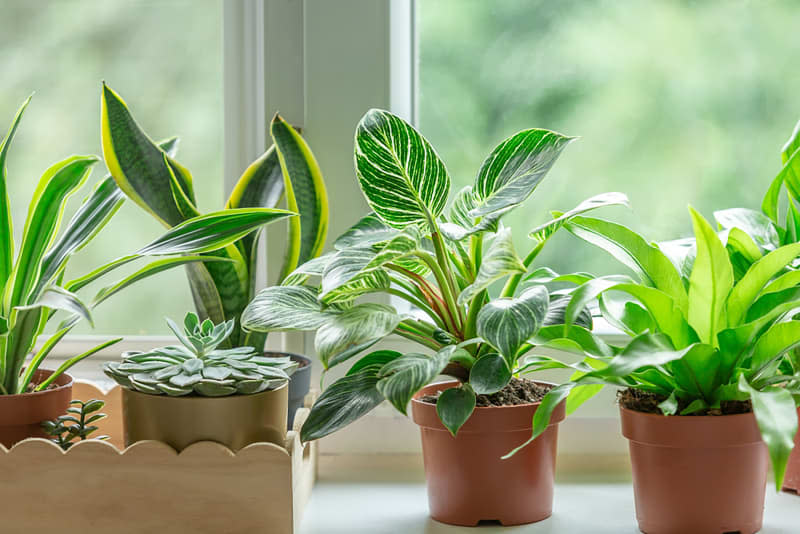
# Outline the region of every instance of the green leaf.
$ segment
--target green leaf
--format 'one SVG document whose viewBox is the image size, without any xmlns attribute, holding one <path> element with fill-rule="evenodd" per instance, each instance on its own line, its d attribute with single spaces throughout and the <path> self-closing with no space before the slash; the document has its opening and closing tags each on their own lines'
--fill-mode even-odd
<svg viewBox="0 0 800 534">
<path fill-rule="evenodd" d="M 379 374 L 380 380 L 377 384 L 377 388 L 383 395 L 396 409 L 405 415 L 407 406 L 414 394 L 423 387 L 429 383 L 441 373 L 448 363 L 451 352 L 446 348 L 432 356 L 418 353 L 409 353 L 388 363 L 382 367 Z"/>
<path fill-rule="evenodd" d="M 500 143 L 484 161 L 480 169 L 473 189 L 478 206 L 468 214 L 475 217 L 506 211 L 524 202 L 532 193 L 548 172 L 567 145 L 575 139 L 552 131 L 540 129 L 530 129 L 519 132 Z"/>
<path fill-rule="evenodd" d="M 373 212 L 370 212 L 345 232 L 338 237 L 334 243 L 335 250 L 341 250 L 353 247 L 364 247 L 374 245 L 388 241 L 398 234 L 398 230 L 387 225 Z"/>
<path fill-rule="evenodd" d="M 239 178 L 226 204 L 226 209 L 235 208 L 273 208 L 277 206 L 284 192 L 284 183 L 277 150 L 273 144 L 261 156 L 251 163 Z"/>
<path fill-rule="evenodd" d="M 106 348 L 122 341 L 122 338 L 117 338 L 105 342 L 69 359 L 63 363 L 45 380 L 38 385 L 35 391 L 46 391 L 50 384 L 60 376 L 72 367 L 83 360 L 96 353 L 101 351 Z"/>
<path fill-rule="evenodd" d="M 673 415 L 677 412 L 678 404 L 674 390 L 667 399 L 658 404 L 660 409 L 664 415 Z"/>
<path fill-rule="evenodd" d="M 800 345 L 800 321 L 793 320 L 774 324 L 756 340 L 751 357 L 751 363 L 750 367 L 752 371 L 748 376 L 752 381 L 758 378 L 763 378 L 762 374 L 765 367 L 769 364 L 776 361 L 785 353 Z"/>
<path fill-rule="evenodd" d="M 743 208 L 732 208 L 714 212 L 714 218 L 722 229 L 728 230 L 734 228 L 738 228 L 746 233 L 761 247 L 765 249 L 772 249 L 779 246 L 779 236 L 771 220 L 762 213 L 755 210 Z"/>
<path fill-rule="evenodd" d="M 463 290 L 458 297 L 458 303 L 462 305 L 467 303 L 493 282 L 511 274 L 524 274 L 527 270 L 514 249 L 510 228 L 504 228 L 497 233 L 483 258 L 474 282 Z"/>
<path fill-rule="evenodd" d="M 367 266 L 373 259 L 377 255 L 371 246 L 360 246 L 337 251 L 326 265 L 322 275 L 321 292 L 322 297 L 352 281 L 366 270 Z"/>
<path fill-rule="evenodd" d="M 360 185 L 370 207 L 387 225 L 401 229 L 413 224 L 430 224 L 439 216 L 445 206 L 449 192 L 450 180 L 444 165 L 428 142 L 411 126 L 400 118 L 386 111 L 372 109 L 362 118 L 357 127 L 355 143 L 355 165 Z"/>
<path fill-rule="evenodd" d="M 326 369 L 336 365 L 346 360 L 390 334 L 398 324 L 401 318 L 391 306 L 374 303 L 363 303 L 335 314 L 331 314 L 328 320 L 318 328 L 315 339 L 315 347 L 317 355 Z"/>
<path fill-rule="evenodd" d="M 349 304 L 358 297 L 364 295 L 371 293 L 385 291 L 391 286 L 391 281 L 387 273 L 382 269 L 373 269 L 364 271 L 353 278 L 346 283 L 331 290 L 320 297 L 322 302 L 326 305 L 341 304 Z"/>
<path fill-rule="evenodd" d="M 547 289 L 543 286 L 532 286 L 525 290 L 517 297 L 500 298 L 491 301 L 483 306 L 477 315 L 477 333 L 499 351 L 507 363 L 505 367 L 512 368 L 516 362 L 516 354 L 519 349 L 541 326 L 548 309 L 549 297 Z"/>
<path fill-rule="evenodd" d="M 682 311 L 688 309 L 688 297 L 679 272 L 663 252 L 656 246 L 649 243 L 639 235 L 624 226 L 604 220 L 577 216 L 564 223 L 564 227 L 574 235 L 606 251 L 639 275 L 644 283 L 657 288 L 671 296 Z"/>
<path fill-rule="evenodd" d="M 30 304 L 37 296 L 31 292 L 38 284 L 42 259 L 46 251 L 52 244 L 56 236 L 67 199 L 85 182 L 91 171 L 91 167 L 99 160 L 94 156 L 72 156 L 50 167 L 42 176 L 31 200 L 19 254 L 8 283 L 5 289 L 4 304 L 6 311 L 15 306 Z"/>
<path fill-rule="evenodd" d="M 569 295 L 552 295 L 546 314 L 542 322 L 542 326 L 547 326 L 564 325 L 566 321 L 566 311 L 571 299 Z M 573 324 L 589 329 L 593 329 L 593 320 L 592 315 L 587 306 L 580 311 Z"/>
<path fill-rule="evenodd" d="M 785 184 L 790 195 L 795 199 L 800 199 L 800 151 L 796 150 L 789 158 L 785 160 L 781 170 L 772 182 L 762 202 L 762 211 L 777 225 L 779 216 L 778 209 L 781 188 Z"/>
<path fill-rule="evenodd" d="M 455 437 L 459 429 L 470 417 L 476 405 L 476 398 L 475 393 L 465 386 L 446 389 L 442 392 L 437 400 L 436 407 L 437 414 L 442 423 L 450 432 Z"/>
<path fill-rule="evenodd" d="M 170 167 L 179 182 L 182 190 L 193 205 L 196 205 L 191 174 L 184 168 L 170 157 L 138 126 L 121 97 L 104 83 L 102 88 L 101 107 L 101 134 L 104 160 L 111 174 L 119 187 L 124 191 L 126 195 L 168 227 L 174 226 L 186 220 L 175 202 L 170 184 L 171 180 Z M 165 155 L 170 165 L 165 165 Z"/>
<path fill-rule="evenodd" d="M 2 295 L 5 285 L 11 273 L 14 254 L 13 223 L 10 208 L 10 201 L 7 190 L 7 184 L 6 163 L 7 155 L 23 114 L 31 99 L 29 96 L 17 111 L 6 136 L 0 143 L 0 295 Z"/>
<path fill-rule="evenodd" d="M 623 377 L 645 368 L 660 366 L 682 358 L 691 350 L 701 350 L 702 344 L 695 343 L 679 350 L 673 349 L 668 338 L 662 334 L 655 334 L 647 332 L 632 339 L 623 351 L 608 361 L 605 367 L 592 372 L 588 375 L 605 378 L 610 377 Z"/>
<path fill-rule="evenodd" d="M 772 464 L 777 492 L 781 489 L 789 457 L 794 446 L 794 437 L 798 430 L 798 420 L 796 407 L 791 393 L 782 388 L 772 387 L 760 391 L 752 387 L 743 376 L 739 376 L 739 387 L 741 391 L 749 394 L 752 402 L 753 411 L 763 439 L 767 446 Z"/>
<path fill-rule="evenodd" d="M 303 330 L 315 330 L 322 326 L 328 318 L 329 313 L 323 311 L 317 297 L 317 289 L 305 286 L 272 286 L 261 290 L 245 309 L 241 319 L 242 328 L 252 331 L 261 332 Z"/>
<path fill-rule="evenodd" d="M 199 253 L 210 252 L 224 247 L 233 243 L 261 226 L 296 214 L 288 211 L 266 208 L 241 208 L 218 211 L 195 217 L 169 229 L 160 237 L 138 251 L 137 255 L 167 255 L 183 253 Z"/>
<path fill-rule="evenodd" d="M 726 301 L 734 283 L 732 267 L 726 251 L 713 228 L 702 216 L 690 207 L 697 247 L 697 254 L 690 278 L 689 299 L 687 319 L 702 342 L 717 345 L 716 333 L 726 326 L 724 317 Z"/>
<path fill-rule="evenodd" d="M 62 310 L 81 317 L 89 322 L 93 327 L 93 321 L 90 310 L 80 299 L 77 295 L 61 287 L 55 286 L 50 286 L 44 290 L 36 301 L 32 304 L 25 306 L 16 307 L 17 310 L 32 310 L 38 308 L 47 308 L 53 310 Z"/>
<path fill-rule="evenodd" d="M 800 146 L 800 121 L 798 121 L 793 130 L 791 135 L 782 148 L 782 154 L 781 152 L 782 161 L 784 165 L 797 150 Z"/>
<path fill-rule="evenodd" d="M 776 277 L 763 288 L 760 297 L 769 293 L 773 293 L 796 287 L 796 286 L 800 285 L 800 271 L 795 271 L 793 270 Z"/>
<path fill-rule="evenodd" d="M 301 430 L 301 439 L 305 442 L 315 440 L 330 434 L 346 426 L 369 412 L 381 403 L 385 399 L 377 388 L 379 365 L 370 365 L 358 372 L 338 379 L 325 389 L 312 407 L 308 416 Z"/>
<path fill-rule="evenodd" d="M 552 220 L 531 230 L 528 236 L 539 241 L 545 241 L 557 231 L 567 221 L 581 214 L 603 207 L 614 205 L 622 205 L 630 208 L 628 197 L 624 193 L 611 192 L 597 195 L 583 201 L 576 207 L 569 211 L 559 215 Z"/>
<path fill-rule="evenodd" d="M 669 368 L 679 388 L 700 397 L 706 402 L 710 403 L 714 392 L 721 383 L 730 382 L 730 376 L 718 376 L 722 361 L 719 353 L 711 345 L 703 344 L 693 344 L 686 350 L 681 358 L 671 361 Z"/>
<path fill-rule="evenodd" d="M 368 367 L 377 366 L 381 367 L 386 364 L 402 356 L 402 353 L 391 350 L 379 350 L 370 353 L 356 361 L 347 372 L 346 375 L 352 375 L 362 371 L 363 370 Z"/>
<path fill-rule="evenodd" d="M 629 277 L 622 275 L 609 275 L 588 280 L 575 289 L 571 294 L 570 300 L 565 309 L 564 318 L 565 331 L 573 324 L 587 306 L 591 303 L 601 294 L 605 291 L 618 285 L 632 281 Z"/>
<path fill-rule="evenodd" d="M 324 246 L 328 225 L 328 200 L 325 186 L 320 168 L 309 147 L 297 131 L 276 114 L 271 123 L 270 132 L 278 153 L 280 164 L 283 174 L 288 209 L 300 215 L 289 220 L 289 225 L 286 255 L 282 269 L 281 280 L 299 265 L 320 255 Z"/>
<path fill-rule="evenodd" d="M 476 394 L 492 394 L 498 392 L 506 386 L 512 377 L 511 371 L 505 358 L 499 354 L 492 353 L 479 357 L 470 370 L 469 383 Z"/>
<path fill-rule="evenodd" d="M 747 311 L 770 280 L 779 273 L 800 254 L 800 243 L 781 247 L 771 252 L 753 264 L 735 287 L 730 292 L 727 301 L 728 326 L 737 326 L 746 318 Z"/>
<path fill-rule="evenodd" d="M 505 459 L 509 458 L 540 436 L 548 428 L 553 413 L 560 403 L 564 401 L 577 384 L 571 382 L 567 382 L 553 388 L 546 394 L 541 403 L 536 410 L 532 422 L 532 436 L 525 442 L 501 458 Z"/>
</svg>

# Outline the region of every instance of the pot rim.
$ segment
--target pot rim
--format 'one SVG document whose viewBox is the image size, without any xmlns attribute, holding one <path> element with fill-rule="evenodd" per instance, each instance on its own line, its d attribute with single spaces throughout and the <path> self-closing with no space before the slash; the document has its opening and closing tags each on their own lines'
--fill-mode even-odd
<svg viewBox="0 0 800 534">
<path fill-rule="evenodd" d="M 56 380 L 63 376 L 67 378 L 67 382 L 56 387 L 51 388 L 41 391 L 28 392 L 16 394 L 0 395 L 0 401 L 3 399 L 18 399 L 23 397 L 28 398 L 34 398 L 48 394 L 53 394 L 72 387 L 74 383 L 74 378 L 69 374 L 63 371 Z M 49 377 L 56 370 L 46 369 L 38 369 L 34 375 L 35 376 L 39 373 L 47 373 L 44 377 Z"/>
<path fill-rule="evenodd" d="M 644 412 L 627 408 L 620 404 L 618 404 L 620 410 L 641 416 L 651 417 L 661 419 L 674 419 L 672 418 L 699 420 L 719 420 L 725 418 L 748 417 L 755 416 L 753 411 L 734 414 L 710 415 L 682 415 L 678 414 L 674 415 L 667 415 Z"/>
<path fill-rule="evenodd" d="M 419 400 L 424 389 L 435 386 L 439 386 L 453 384 L 453 388 L 462 383 L 457 380 L 443 380 L 445 381 L 434 382 L 425 386 L 412 396 L 412 403 L 422 405 L 435 406 L 435 404 L 430 403 Z M 499 410 L 530 407 L 538 407 L 542 401 L 514 405 L 492 406 L 476 406 L 473 410 Z M 538 380 L 530 380 L 533 382 L 544 385 L 557 386 L 557 384 L 548 381 Z"/>
<path fill-rule="evenodd" d="M 172 396 L 164 394 L 158 395 L 135 390 L 127 386 L 119 385 L 122 390 L 129 394 L 133 394 L 162 399 L 170 399 L 176 401 L 208 401 L 252 397 L 277 392 L 289 387 L 288 379 L 284 384 L 276 388 L 250 394 L 234 394 L 212 397 L 208 396 L 194 395 Z"/>
</svg>

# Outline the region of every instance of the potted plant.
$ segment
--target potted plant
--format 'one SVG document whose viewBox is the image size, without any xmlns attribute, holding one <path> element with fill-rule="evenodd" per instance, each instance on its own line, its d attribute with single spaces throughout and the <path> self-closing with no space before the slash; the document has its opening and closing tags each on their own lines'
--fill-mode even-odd
<svg viewBox="0 0 800 534">
<path fill-rule="evenodd" d="M 269 126 L 273 144 L 245 170 L 235 186 L 225 206 L 226 211 L 244 208 L 276 208 L 285 197 L 286 208 L 300 215 L 288 221 L 288 234 L 280 280 L 302 263 L 319 256 L 325 243 L 328 223 L 328 204 L 325 186 L 320 169 L 309 147 L 296 130 L 276 114 Z M 199 215 L 190 172 L 148 137 L 134 119 L 124 101 L 110 88 L 103 83 L 102 100 L 102 139 L 103 153 L 113 178 L 125 194 L 168 228 Z M 264 352 L 266 334 L 241 331 L 238 318 L 255 293 L 260 231 L 213 253 L 227 262 L 188 264 L 187 273 L 197 312 L 201 320 L 209 318 L 215 323 L 234 321 L 235 327 L 223 346 L 230 347 L 253 346 L 257 352 Z M 289 386 L 289 422 L 291 426 L 296 409 L 301 407 L 310 385 L 311 360 L 303 355 L 269 352 L 277 357 L 289 356 L 300 365 Z M 175 146 L 178 140 L 174 138 L 167 142 Z"/>
<path fill-rule="evenodd" d="M 46 437 L 40 424 L 64 413 L 71 399 L 71 378 L 65 372 L 81 360 L 119 341 L 111 340 L 69 359 L 55 371 L 39 368 L 52 350 L 81 318 L 91 321 L 91 309 L 137 281 L 175 266 L 203 261 L 218 262 L 225 259 L 201 254 L 223 247 L 267 223 L 292 214 L 284 210 L 242 209 L 235 212 L 214 213 L 188 220 L 137 251 L 110 262 L 83 276 L 70 280 L 65 280 L 64 271 L 69 259 L 98 233 L 122 204 L 125 198 L 109 176 L 99 182 L 63 229 L 61 218 L 66 200 L 86 183 L 93 166 L 99 159 L 94 156 L 73 156 L 51 166 L 40 179 L 29 207 L 20 245 L 15 257 L 12 222 L 6 184 L 5 161 L 29 98 L 19 109 L 5 138 L 0 145 L 0 317 L 0 443 L 7 447 L 27 437 Z M 76 292 L 121 266 L 141 258 L 164 256 L 117 282 L 100 290 L 90 302 L 84 303 Z M 25 359 L 33 350 L 39 337 L 56 311 L 65 311 L 68 315 L 26 365 Z"/>
<path fill-rule="evenodd" d="M 123 387 L 123 421 L 126 446 L 141 440 L 156 440 L 166 443 L 179 451 L 198 441 L 217 441 L 236 451 L 253 442 L 272 442 L 284 447 L 287 426 L 288 381 L 298 364 L 288 357 L 266 357 L 252 347 L 218 348 L 234 333 L 235 325 L 233 320 L 215 325 L 208 318 L 201 323 L 195 313 L 187 313 L 182 330 L 168 318 L 167 323 L 181 344 L 168 346 L 145 352 L 124 353 L 122 362 L 105 362 L 103 371 Z"/>
<path fill-rule="evenodd" d="M 800 256 L 800 243 L 781 246 L 757 260 L 737 279 L 730 256 L 714 228 L 699 214 L 690 208 L 697 250 L 689 270 L 682 274 L 659 248 L 625 227 L 599 219 L 576 217 L 564 225 L 575 235 L 608 251 L 639 275 L 639 282 L 622 275 L 590 279 L 576 288 L 566 309 L 564 337 L 569 337 L 576 311 L 597 297 L 603 317 L 633 337 L 627 346 L 602 355 L 581 344 L 586 357 L 577 364 L 567 365 L 542 356 L 532 366 L 575 368 L 572 379 L 550 391 L 535 416 L 533 438 L 545 430 L 552 407 L 566 398 L 570 410 L 575 408 L 606 384 L 624 388 L 618 393 L 623 433 L 629 440 L 639 529 L 649 533 L 684 532 L 756 532 L 761 528 L 768 463 L 764 443 L 772 463 L 776 484 L 780 487 L 797 428 L 795 399 L 797 376 L 787 375 L 782 364 L 785 354 L 800 343 L 800 322 L 792 318 L 798 306 L 795 288 L 779 291 L 780 279 L 773 279 Z"/>
<path fill-rule="evenodd" d="M 316 330 L 315 348 L 325 370 L 349 361 L 389 335 L 396 334 L 420 344 L 422 351 L 404 354 L 389 350 L 373 351 L 357 359 L 345 376 L 332 383 L 315 403 L 300 435 L 304 441 L 318 439 L 347 425 L 387 400 L 404 415 L 411 401 L 413 419 L 421 428 L 431 514 L 435 520 L 471 526 L 486 518 L 513 525 L 541 520 L 551 514 L 557 428 L 553 424 L 544 436 L 508 461 L 500 458 L 527 438 L 532 416 L 550 385 L 516 377 L 534 335 L 557 335 L 565 298 L 550 294 L 541 283 L 519 285 L 546 242 L 562 224 L 577 214 L 602 206 L 627 203 L 624 195 L 613 193 L 595 197 L 530 232 L 534 245 L 523 260 L 516 253 L 510 230 L 502 226 L 501 217 L 526 201 L 572 138 L 545 129 L 525 130 L 503 141 L 483 163 L 474 186 L 462 188 L 446 211 L 451 181 L 441 160 L 426 139 L 400 118 L 386 111 L 371 110 L 359 121 L 355 136 L 355 165 L 360 186 L 372 211 L 336 240 L 334 251 L 302 265 L 280 286 L 263 289 L 242 313 L 243 328 L 259 332 L 282 330 Z M 419 311 L 415 316 L 402 315 L 386 303 L 358 302 L 359 296 L 382 292 L 407 302 Z M 430 385 L 442 373 L 456 380 Z M 310 276 L 320 277 L 318 285 L 306 283 Z M 496 283 L 506 282 L 498 292 Z"/>
</svg>

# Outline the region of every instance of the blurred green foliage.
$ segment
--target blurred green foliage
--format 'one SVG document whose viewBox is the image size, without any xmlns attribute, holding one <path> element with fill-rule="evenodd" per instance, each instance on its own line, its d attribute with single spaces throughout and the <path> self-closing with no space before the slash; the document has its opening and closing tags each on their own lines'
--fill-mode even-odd
<svg viewBox="0 0 800 534">
<path fill-rule="evenodd" d="M 689 1 L 665 0 L 424 0 L 419 3 L 419 128 L 439 151 L 456 185 L 471 184 L 485 154 L 500 140 L 523 128 L 542 127 L 583 137 L 569 147 L 527 205 L 506 218 L 521 248 L 528 230 L 547 219 L 546 209 L 567 210 L 589 195 L 617 190 L 629 195 L 634 210 L 611 209 L 599 216 L 623 222 L 653 240 L 663 240 L 689 235 L 687 203 L 710 217 L 714 209 L 738 206 L 758 208 L 764 191 L 780 168 L 780 149 L 800 115 L 800 38 L 800 6 L 797 2 L 730 0 Z M 556 237 L 537 263 L 547 263 L 560 272 L 582 270 L 602 274 L 619 270 L 611 258 L 565 233 Z"/>
<path fill-rule="evenodd" d="M 223 198 L 222 169 L 222 0 L 14 0 L 4 2 L 0 22 L 0 119 L 4 133 L 17 107 L 32 91 L 36 92 L 9 157 L 8 176 L 17 238 L 21 233 L 28 202 L 40 175 L 52 163 L 74 153 L 102 155 L 100 144 L 100 83 L 103 78 L 124 93 L 144 128 L 159 139 L 175 135 L 182 137 L 177 159 L 195 171 L 195 186 L 200 207 L 218 206 Z M 143 284 L 138 290 L 120 295 L 113 306 L 103 305 L 95 315 L 96 333 L 143 334 L 164 334 L 163 316 L 184 314 L 192 305 L 184 271 L 176 268 Z M 74 256 L 66 274 L 82 274 L 160 235 L 164 228 L 128 201 L 90 246 Z M 105 168 L 99 164 L 90 179 L 93 183 L 106 174 Z M 82 199 L 73 198 L 64 217 L 69 218 Z M 82 325 L 82 332 L 89 333 L 89 325 Z"/>
</svg>

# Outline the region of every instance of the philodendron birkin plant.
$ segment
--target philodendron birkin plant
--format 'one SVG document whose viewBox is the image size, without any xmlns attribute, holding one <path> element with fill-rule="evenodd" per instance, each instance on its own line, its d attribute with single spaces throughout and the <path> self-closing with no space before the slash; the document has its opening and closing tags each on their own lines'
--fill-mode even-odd
<svg viewBox="0 0 800 534">
<path fill-rule="evenodd" d="M 590 350 L 584 344 L 585 358 L 578 364 L 564 364 L 547 357 L 538 357 L 532 368 L 573 367 L 576 371 L 571 380 L 549 391 L 534 419 L 533 438 L 544 430 L 553 407 L 566 398 L 569 413 L 607 384 L 643 392 L 657 403 L 659 413 L 672 416 L 729 414 L 732 406 L 749 412 L 748 400 L 771 458 L 776 484 L 779 489 L 798 425 L 793 394 L 800 395 L 795 374 L 781 364 L 786 353 L 800 344 L 800 322 L 792 318 L 800 306 L 795 283 L 787 288 L 783 273 L 800 256 L 800 244 L 783 245 L 757 259 L 738 279 L 732 261 L 716 230 L 699 214 L 690 208 L 697 251 L 689 271 L 682 273 L 657 246 L 623 226 L 600 219 L 577 217 L 565 223 L 565 228 L 577 236 L 609 252 L 638 275 L 638 281 L 622 275 L 590 279 L 576 288 L 566 309 L 564 338 L 568 336 L 577 312 L 597 297 L 603 317 L 633 337 L 625 348 L 606 347 L 603 351 Z"/>
<path fill-rule="evenodd" d="M 320 169 L 310 149 L 298 132 L 276 114 L 269 126 L 273 144 L 246 169 L 236 184 L 225 206 L 225 211 L 235 211 L 242 208 L 276 208 L 285 199 L 285 208 L 300 215 L 288 220 L 288 234 L 280 280 L 302 263 L 319 256 L 325 243 L 328 223 L 328 208 L 327 195 Z M 103 83 L 101 128 L 103 153 L 112 176 L 122 191 L 137 204 L 167 227 L 173 227 L 199 214 L 191 173 L 174 159 L 177 139 L 173 138 L 159 144 L 152 141 L 136 122 L 122 98 Z M 240 315 L 255 293 L 260 232 L 255 232 L 213 253 L 227 261 L 212 263 L 194 263 L 186 266 L 196 310 L 201 320 L 209 318 L 216 324 L 234 320 L 235 327 L 223 344 L 227 347 L 253 346 L 256 351 L 263 352 L 266 335 L 242 332 L 239 326 Z"/>
<path fill-rule="evenodd" d="M 518 371 L 536 333 L 543 338 L 558 333 L 552 325 L 560 324 L 565 301 L 539 284 L 522 284 L 531 265 L 553 233 L 573 216 L 603 206 L 628 202 L 624 195 L 611 193 L 596 197 L 530 231 L 533 246 L 523 258 L 516 253 L 510 229 L 503 226 L 501 217 L 522 204 L 532 194 L 566 146 L 574 139 L 548 130 L 532 129 L 519 132 L 500 143 L 482 164 L 473 186 L 463 187 L 445 210 L 450 192 L 450 178 L 443 162 L 425 138 L 402 119 L 383 110 L 371 110 L 359 121 L 355 136 L 355 167 L 361 189 L 372 211 L 336 240 L 335 250 L 300 266 L 281 286 L 265 288 L 246 308 L 241 321 L 245 329 L 261 332 L 316 329 L 315 349 L 326 370 L 349 361 L 392 333 L 420 344 L 421 352 L 405 353 L 381 349 L 359 357 L 345 376 L 327 387 L 313 407 L 301 433 L 302 440 L 314 440 L 342 428 L 372 410 L 385 399 L 404 415 L 413 395 L 442 373 L 456 378 L 462 385 L 442 392 L 435 407 L 443 424 L 455 435 L 474 410 L 477 395 L 501 391 Z M 378 292 L 408 302 L 420 314 L 403 316 L 388 304 L 358 301 L 359 297 Z M 307 283 L 310 277 L 319 277 L 319 284 Z"/>
<path fill-rule="evenodd" d="M 205 254 L 226 247 L 265 224 L 292 215 L 290 211 L 252 208 L 213 213 L 188 219 L 133 253 L 114 260 L 82 276 L 69 280 L 65 278 L 65 268 L 70 258 L 92 240 L 116 212 L 124 201 L 124 196 L 110 176 L 98 182 L 63 229 L 62 216 L 67 199 L 85 184 L 98 158 L 94 156 L 72 156 L 48 168 L 39 181 L 29 207 L 20 245 L 15 257 L 14 235 L 6 183 L 6 161 L 11 143 L 29 99 L 18 111 L 7 135 L 0 145 L 0 319 L 0 396 L 45 390 L 63 373 L 76 363 L 119 340 L 111 340 L 69 359 L 43 381 L 32 384 L 36 371 L 60 340 L 70 332 L 80 318 L 90 321 L 92 308 L 139 280 L 176 266 L 204 262 L 225 263 L 228 259 Z M 147 257 L 164 257 L 146 265 L 132 274 L 98 291 L 91 301 L 85 302 L 75 293 L 121 266 Z M 56 311 L 69 313 L 25 367 L 25 358 L 33 351 L 37 340 Z"/>
</svg>

